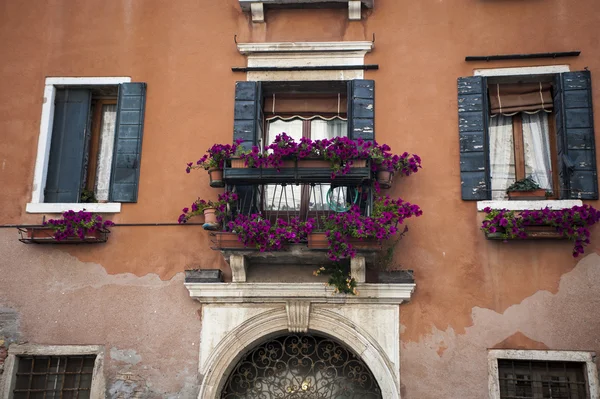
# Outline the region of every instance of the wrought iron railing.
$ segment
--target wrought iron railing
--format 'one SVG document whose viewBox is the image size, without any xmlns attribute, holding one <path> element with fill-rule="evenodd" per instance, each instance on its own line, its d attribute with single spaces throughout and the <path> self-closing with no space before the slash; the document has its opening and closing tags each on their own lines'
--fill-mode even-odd
<svg viewBox="0 0 600 399">
<path fill-rule="evenodd" d="M 370 184 L 341 184 L 333 183 L 287 184 L 249 185 L 229 185 L 228 190 L 238 194 L 237 202 L 230 205 L 227 209 L 223 226 L 226 231 L 228 221 L 232 220 L 239 214 L 249 215 L 258 213 L 274 221 L 279 218 L 288 221 L 295 217 L 305 220 L 312 218 L 316 223 L 315 227 L 317 231 L 323 229 L 323 219 L 335 213 L 348 211 L 352 206 L 358 206 L 362 215 L 371 215 L 373 196 Z"/>
</svg>

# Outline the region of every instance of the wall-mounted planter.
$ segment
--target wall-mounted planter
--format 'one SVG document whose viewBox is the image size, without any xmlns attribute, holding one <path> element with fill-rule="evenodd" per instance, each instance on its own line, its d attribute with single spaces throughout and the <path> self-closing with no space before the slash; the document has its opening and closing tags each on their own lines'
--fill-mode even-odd
<svg viewBox="0 0 600 399">
<path fill-rule="evenodd" d="M 358 250 L 369 251 L 376 251 L 381 249 L 381 245 L 377 239 L 367 238 L 369 239 L 351 238 L 348 243 L 352 245 L 352 247 Z M 308 235 L 308 247 L 311 249 L 321 250 L 329 248 L 329 245 L 326 234 L 325 232 L 314 232 Z"/>
<path fill-rule="evenodd" d="M 486 238 L 490 240 L 527 240 L 550 239 L 565 239 L 567 238 L 564 234 L 557 231 L 555 227 L 546 225 L 541 226 L 528 226 L 524 227 L 527 238 L 503 238 L 504 231 L 498 231 L 494 233 L 486 233 Z"/>
<path fill-rule="evenodd" d="M 387 189 L 391 188 L 393 180 L 394 173 L 387 170 L 378 170 L 377 175 L 377 181 L 381 189 Z"/>
<path fill-rule="evenodd" d="M 229 232 L 215 232 L 211 234 L 212 238 L 211 239 L 213 245 L 212 249 L 220 250 L 235 249 L 240 249 L 251 250 L 254 248 L 248 248 L 244 246 L 244 244 L 239 241 L 237 234 Z"/>
<path fill-rule="evenodd" d="M 21 238 L 18 240 L 24 243 L 49 244 L 84 244 L 103 243 L 108 240 L 108 234 L 111 232 L 107 229 L 101 229 L 86 233 L 85 237 L 83 239 L 78 236 L 69 237 L 61 240 L 57 240 L 54 235 L 54 229 L 43 226 L 30 226 L 26 227 L 18 228 L 19 233 Z"/>
<path fill-rule="evenodd" d="M 209 172 L 208 173 L 210 178 L 210 187 L 217 188 L 221 188 L 225 186 L 223 179 L 223 169 L 212 168 L 207 171 Z"/>
</svg>

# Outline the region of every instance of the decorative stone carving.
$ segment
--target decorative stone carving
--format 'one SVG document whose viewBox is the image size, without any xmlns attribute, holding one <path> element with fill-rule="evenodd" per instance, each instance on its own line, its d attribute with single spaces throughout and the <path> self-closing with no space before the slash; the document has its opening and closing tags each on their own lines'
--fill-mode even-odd
<svg viewBox="0 0 600 399">
<path fill-rule="evenodd" d="M 289 332 L 294 333 L 306 333 L 308 329 L 310 315 L 311 303 L 308 301 L 288 301 L 286 304 L 286 311 L 288 319 L 288 328 Z"/>
</svg>

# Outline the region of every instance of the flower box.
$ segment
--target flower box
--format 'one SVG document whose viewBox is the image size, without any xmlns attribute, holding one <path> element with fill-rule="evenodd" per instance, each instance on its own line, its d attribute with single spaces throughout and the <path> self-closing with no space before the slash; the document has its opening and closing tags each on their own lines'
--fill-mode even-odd
<svg viewBox="0 0 600 399">
<path fill-rule="evenodd" d="M 19 228 L 19 233 L 21 237 L 19 241 L 26 243 L 51 244 L 59 244 L 102 243 L 107 242 L 110 231 L 106 228 L 98 229 L 92 232 L 87 232 L 83 239 L 78 236 L 69 237 L 58 241 L 55 237 L 55 229 L 44 226 L 27 226 L 29 227 Z"/>
<path fill-rule="evenodd" d="M 538 189 L 531 191 L 508 191 L 508 196 L 510 200 L 542 200 L 546 199 L 546 190 L 542 189 Z"/>
<path fill-rule="evenodd" d="M 381 243 L 377 239 L 371 238 L 367 238 L 363 239 L 359 238 L 350 238 L 348 242 L 354 249 L 361 250 L 366 250 L 375 251 L 381 249 Z M 329 243 L 325 232 L 314 232 L 308 235 L 308 248 L 313 249 L 320 250 L 329 248 Z"/>
<path fill-rule="evenodd" d="M 209 186 L 215 188 L 220 188 L 224 187 L 223 174 L 223 170 L 218 168 L 212 168 L 208 170 L 210 181 Z"/>
<path fill-rule="evenodd" d="M 215 232 L 210 234 L 212 236 L 211 240 L 214 246 L 212 249 L 222 250 L 227 249 L 240 249 L 253 250 L 254 248 L 245 247 L 243 243 L 238 240 L 238 235 L 234 233 L 228 232 Z"/>
<path fill-rule="evenodd" d="M 486 238 L 490 240 L 528 240 L 551 239 L 568 239 L 563 233 L 558 232 L 556 228 L 552 226 L 546 225 L 538 225 L 534 226 L 525 226 L 524 230 L 527 235 L 527 238 L 514 237 L 516 238 L 504 238 L 505 230 L 501 229 L 494 233 L 486 233 Z"/>
</svg>

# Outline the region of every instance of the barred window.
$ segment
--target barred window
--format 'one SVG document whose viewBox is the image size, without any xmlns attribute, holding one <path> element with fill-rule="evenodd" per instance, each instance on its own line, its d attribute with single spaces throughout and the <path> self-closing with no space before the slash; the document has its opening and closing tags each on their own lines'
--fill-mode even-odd
<svg viewBox="0 0 600 399">
<path fill-rule="evenodd" d="M 500 394 L 500 399 L 588 399 L 587 383 L 585 377 L 585 364 L 578 362 L 544 361 L 535 361 L 498 359 Z"/>
<path fill-rule="evenodd" d="M 18 356 L 16 378 L 13 393 L 14 399 L 59 398 L 69 399 L 74 398 L 83 399 L 90 398 L 90 393 L 92 382 L 92 377 L 96 355 L 82 355 L 78 356 Z"/>
</svg>

